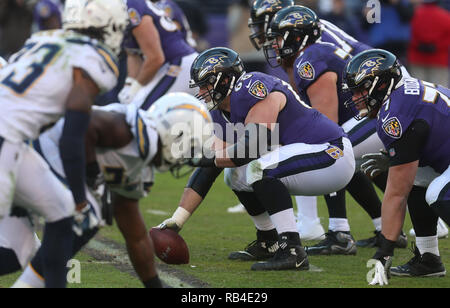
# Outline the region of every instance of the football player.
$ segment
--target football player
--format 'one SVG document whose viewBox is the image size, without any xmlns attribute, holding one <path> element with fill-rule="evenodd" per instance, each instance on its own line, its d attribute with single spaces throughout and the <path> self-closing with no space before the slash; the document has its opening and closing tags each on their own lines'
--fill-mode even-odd
<svg viewBox="0 0 450 308">
<path fill-rule="evenodd" d="M 194 48 L 197 48 L 197 44 L 194 38 L 188 21 L 186 16 L 183 11 L 180 7 L 175 1 L 169 0 L 152 0 L 158 7 L 165 11 L 166 15 L 173 20 L 177 27 L 182 33 L 184 38 L 188 44 Z"/>
<path fill-rule="evenodd" d="M 392 54 L 384 50 L 375 49 L 363 52 L 354 57 L 346 66 L 344 80 L 353 95 L 346 106 L 356 111 L 356 117 L 376 119 L 378 135 L 383 142 L 389 157 L 389 174 L 383 202 L 381 244 L 373 259 L 377 260 L 375 276 L 371 284 L 388 284 L 389 272 L 396 240 L 401 231 L 405 216 L 407 199 L 409 194 L 421 195 L 428 205 L 421 208 L 421 215 L 412 219 L 415 228 L 419 226 L 429 232 L 429 237 L 416 238 L 418 246 L 413 260 L 404 265 L 392 269 L 391 273 L 402 276 L 445 276 L 445 269 L 440 259 L 436 231 L 436 223 L 439 215 L 446 223 L 450 224 L 450 135 L 449 117 L 450 113 L 450 89 L 413 78 L 402 79 L 402 73 L 397 58 Z M 439 174 L 425 189 L 414 185 L 415 179 L 419 167 L 429 166 Z M 434 219 L 434 224 L 423 224 L 422 220 Z"/>
<path fill-rule="evenodd" d="M 257 240 L 252 247 L 260 252 L 249 256 L 249 259 L 263 259 L 274 258 L 253 265 L 251 270 L 304 270 L 310 267 L 298 233 L 290 195 L 317 195 L 334 191 L 334 188 L 343 188 L 350 180 L 354 171 L 355 162 L 350 142 L 342 129 L 324 116 L 304 103 L 288 83 L 272 76 L 257 72 L 245 73 L 242 61 L 237 53 L 227 48 L 212 48 L 201 53 L 194 62 L 191 71 L 191 87 L 199 87 L 199 97 L 204 98 L 210 109 L 218 109 L 213 112 L 213 118 L 216 123 L 232 124 L 230 128 L 241 126 L 242 130 L 233 131 L 237 138 L 220 136 L 215 145 L 215 156 L 192 159 L 190 164 L 201 167 L 192 175 L 187 189 L 183 195 L 180 205 L 171 219 L 166 220 L 161 227 L 179 229 L 203 199 L 222 168 L 226 168 L 225 180 L 236 194 L 253 220 L 257 229 Z M 225 127 L 223 131 L 231 131 Z"/>
<path fill-rule="evenodd" d="M 342 90 L 342 74 L 346 63 L 351 57 L 351 51 L 368 49 L 369 47 L 358 42 L 350 37 L 328 22 L 319 20 L 315 12 L 304 6 L 292 6 L 278 11 L 273 18 L 267 30 L 264 51 L 267 61 L 272 65 L 282 65 L 303 100 L 342 127 L 347 132 L 352 143 L 356 158 L 360 159 L 362 155 L 383 147 L 382 143 L 376 135 L 375 122 L 367 120 L 358 122 L 353 118 L 351 113 L 344 105 L 345 101 L 349 98 L 349 94 Z M 356 244 L 350 233 L 350 226 L 347 219 L 345 196 L 345 189 L 325 196 L 329 213 L 329 230 L 324 240 L 316 245 L 308 247 L 308 254 L 316 255 L 343 254 L 347 255 L 356 254 Z M 361 204 L 371 217 L 377 234 L 381 231 L 381 203 L 370 180 L 365 174 L 358 170 L 349 184 L 346 188 L 350 192 L 357 202 Z M 377 242 L 375 237 L 365 241 L 361 246 L 374 246 Z M 406 237 L 402 236 L 399 240 L 399 246 L 407 247 Z M 319 41 L 324 32 L 326 42 Z M 343 49 L 340 45 L 348 47 Z M 333 41 L 341 45 L 329 42 Z"/>
<path fill-rule="evenodd" d="M 150 1 L 132 0 L 127 0 L 131 28 L 125 39 L 125 46 L 127 53 L 128 76 L 122 89 L 119 94 L 120 103 L 128 104 L 134 101 L 143 109 L 147 110 L 153 102 L 166 93 L 181 91 L 194 94 L 188 86 L 190 66 L 197 55 L 196 51 L 187 43 L 177 25 L 167 16 L 165 12 Z"/>
<path fill-rule="evenodd" d="M 26 208 L 37 212 L 47 220 L 43 241 L 43 261 L 47 287 L 64 287 L 66 283 L 65 266 L 71 254 L 73 213 L 76 207 L 78 212 L 89 210 L 84 187 L 84 137 L 89 121 L 90 107 L 94 98 L 99 92 L 109 90 L 116 84 L 117 72 L 114 53 L 119 51 L 127 21 L 126 6 L 119 0 L 75 1 L 66 2 L 64 21 L 64 30 L 41 32 L 35 34 L 27 40 L 23 48 L 9 59 L 9 64 L 0 71 L 0 105 L 2 110 L 0 120 L 0 218 L 10 214 L 12 202 Z M 50 171 L 46 164 L 35 151 L 26 145 L 24 141 L 37 138 L 40 132 L 53 124 L 64 115 L 66 122 L 59 142 L 61 157 L 72 195 L 67 190 Z"/>
<path fill-rule="evenodd" d="M 250 34 L 249 39 L 256 50 L 261 50 L 265 41 L 265 34 L 274 15 L 280 10 L 294 5 L 294 0 L 281 0 L 277 1 L 267 0 L 255 0 L 251 6 L 248 26 L 250 30 Z M 320 220 L 317 214 L 317 197 L 313 196 L 295 196 L 298 211 L 297 216 L 297 224 L 301 239 L 308 240 L 323 240 L 325 237 L 325 232 L 320 222 Z"/>
<path fill-rule="evenodd" d="M 153 261 L 153 247 L 146 227 L 138 207 L 140 199 L 146 197 L 153 183 L 155 170 L 164 171 L 180 167 L 191 152 L 191 148 L 181 149 L 185 152 L 176 153 L 171 150 L 173 144 L 192 144 L 200 147 L 206 139 L 212 135 L 207 129 L 212 120 L 205 106 L 192 96 L 182 93 L 173 93 L 163 97 L 155 103 L 151 111 L 138 110 L 134 105 L 113 104 L 108 106 L 94 109 L 87 135 L 87 165 L 91 179 L 90 190 L 94 191 L 99 172 L 112 194 L 112 207 L 117 224 L 125 239 L 130 259 L 140 279 L 146 287 L 157 287 L 161 286 Z M 38 151 L 62 181 L 66 179 L 58 151 L 58 142 L 65 122 L 61 119 L 54 127 L 41 135 L 32 145 Z M 32 239 L 34 234 L 32 228 L 24 228 L 17 225 L 7 225 L 0 223 L 0 227 L 6 240 L 0 242 L 1 248 L 9 247 L 18 259 L 17 266 L 26 264 L 23 260 L 29 259 L 32 255 L 30 249 L 35 246 L 23 239 Z M 44 284 L 42 266 L 42 252 L 38 252 L 17 282 L 14 287 L 40 287 Z M 75 239 L 73 256 L 95 235 L 97 229 Z M 89 200 L 94 205 L 96 217 L 101 218 L 102 212 L 105 220 L 107 212 L 98 208 L 98 202 L 92 193 Z M 181 123 L 184 128 L 182 138 L 176 129 Z M 199 127 L 206 130 L 195 130 Z"/>
</svg>

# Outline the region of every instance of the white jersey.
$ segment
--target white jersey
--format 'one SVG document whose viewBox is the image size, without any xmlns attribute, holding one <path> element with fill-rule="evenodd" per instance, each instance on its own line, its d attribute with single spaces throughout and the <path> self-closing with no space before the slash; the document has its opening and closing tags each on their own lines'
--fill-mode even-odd
<svg viewBox="0 0 450 308">
<path fill-rule="evenodd" d="M 96 148 L 97 160 L 106 181 L 112 191 L 122 196 L 132 199 L 139 199 L 147 196 L 149 189 L 153 183 L 154 179 L 154 168 L 148 164 L 154 157 L 157 151 L 158 139 L 158 135 L 151 122 L 140 115 L 145 111 L 139 110 L 133 105 L 112 104 L 104 107 L 94 107 L 95 109 L 115 112 L 124 114 L 133 134 L 134 138 L 129 144 L 122 148 L 118 149 Z M 34 142 L 35 149 L 43 155 L 55 172 L 65 178 L 63 167 L 60 158 L 58 144 L 61 136 L 64 123 L 62 118 L 56 125 L 41 135 L 38 140 L 40 142 Z"/>
<path fill-rule="evenodd" d="M 118 76 L 117 59 L 109 50 L 97 41 L 71 31 L 59 30 L 38 32 L 27 40 L 23 48 L 9 59 L 9 64 L 0 71 L 0 132 L 0 136 L 12 142 L 36 139 L 41 131 L 54 123 L 65 114 L 65 105 L 73 84 L 73 68 L 83 69 L 97 85 L 101 91 L 108 91 L 116 85 Z"/>
</svg>

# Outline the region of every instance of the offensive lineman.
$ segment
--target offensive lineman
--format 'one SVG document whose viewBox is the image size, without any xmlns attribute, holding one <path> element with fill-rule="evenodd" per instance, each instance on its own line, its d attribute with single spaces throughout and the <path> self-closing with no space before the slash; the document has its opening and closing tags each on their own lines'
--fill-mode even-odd
<svg viewBox="0 0 450 308">
<path fill-rule="evenodd" d="M 153 262 L 153 247 L 144 222 L 139 210 L 139 199 L 146 197 L 153 183 L 155 170 L 164 171 L 182 166 L 185 155 L 191 152 L 189 148 L 178 156 L 174 156 L 170 150 L 173 143 L 184 142 L 201 146 L 205 140 L 211 136 L 206 125 L 212 121 L 206 107 L 193 97 L 183 93 L 174 93 L 163 97 L 155 103 L 151 111 L 137 110 L 137 106 L 116 104 L 94 109 L 87 135 L 87 167 L 92 170 L 92 178 L 98 178 L 95 169 L 100 172 L 112 194 L 115 219 L 125 239 L 130 258 L 137 273 L 145 287 L 162 287 Z M 50 130 L 41 135 L 33 144 L 59 177 L 64 180 L 64 172 L 59 158 L 57 144 L 64 124 L 62 119 Z M 18 259 L 23 260 L 31 257 L 23 240 L 33 235 L 32 228 L 20 229 L 9 226 L 9 230 L 0 223 L 0 229 L 7 231 L 9 243 L 14 247 L 21 247 L 21 249 L 12 249 Z M 14 287 L 39 287 L 43 286 L 42 271 L 42 255 L 39 251 Z M 96 231 L 75 238 L 74 255 L 95 235 Z M 180 124 L 185 125 L 184 133 L 181 141 L 176 132 L 169 130 Z M 89 198 L 94 207 L 96 216 L 101 217 L 97 199 Z M 206 131 L 194 130 L 199 127 L 205 127 Z M 0 245 L 4 247 L 4 242 L 0 241 Z M 21 234 L 20 239 L 16 234 Z M 170 127 L 166 127 L 167 122 Z"/>
<path fill-rule="evenodd" d="M 189 70 L 197 54 L 194 48 L 190 46 L 175 22 L 166 15 L 165 11 L 150 1 L 132 0 L 127 0 L 128 11 L 130 20 L 130 28 L 124 41 L 127 52 L 127 63 L 128 75 L 125 84 L 118 97 L 121 103 L 128 104 L 133 101 L 146 111 L 153 102 L 165 94 L 178 91 L 195 94 L 188 86 L 189 78 Z"/>
<path fill-rule="evenodd" d="M 218 108 L 213 116 L 215 123 L 223 123 L 225 118 L 227 123 L 245 125 L 245 130 L 233 141 L 217 139 L 215 157 L 194 159 L 190 163 L 199 167 L 192 176 L 178 208 L 172 217 L 162 223 L 161 226 L 179 230 L 203 199 L 222 168 L 226 168 L 226 181 L 246 208 L 257 228 L 258 249 L 265 252 L 260 259 L 266 261 L 253 264 L 252 270 L 308 270 L 309 264 L 298 234 L 290 194 L 299 195 L 318 195 L 324 192 L 332 192 L 334 188 L 343 188 L 351 178 L 355 164 L 351 145 L 342 129 L 317 111 L 304 104 L 289 84 L 276 78 L 259 72 L 245 73 L 241 59 L 237 53 L 227 48 L 212 48 L 201 53 L 194 62 L 191 71 L 191 86 L 200 88 L 198 96 L 205 100 L 210 108 Z M 270 137 L 274 131 L 279 134 L 279 142 L 282 146 L 275 149 L 270 147 L 279 144 Z M 256 157 L 250 157 L 253 150 L 258 150 Z M 333 177 L 326 176 L 330 173 L 337 175 Z"/>
<path fill-rule="evenodd" d="M 9 215 L 12 203 L 38 213 L 46 219 L 46 223 L 42 245 L 43 255 L 43 267 L 46 278 L 46 287 L 64 287 L 66 283 L 66 263 L 70 258 L 72 250 L 72 233 L 73 215 L 75 208 L 80 212 L 89 211 L 84 186 L 84 137 L 89 121 L 90 107 L 95 96 L 102 91 L 109 91 L 117 82 L 117 68 L 115 62 L 115 53 L 119 51 L 127 21 L 126 6 L 119 0 L 111 0 L 73 1 L 67 0 L 64 14 L 64 30 L 41 32 L 35 34 L 25 43 L 24 48 L 9 59 L 9 64 L 0 71 L 0 106 L 2 110 L 0 117 L 0 218 Z M 35 151 L 26 145 L 25 141 L 37 138 L 40 132 L 53 124 L 64 115 L 66 120 L 59 144 L 62 161 L 72 196 L 51 172 L 46 164 Z"/>
<path fill-rule="evenodd" d="M 450 223 L 450 135 L 449 117 L 450 113 L 450 89 L 413 78 L 402 79 L 402 73 L 397 58 L 387 50 L 373 49 L 358 54 L 347 65 L 345 71 L 345 81 L 352 93 L 352 99 L 346 104 L 351 108 L 356 108 L 356 116 L 363 117 L 376 118 L 378 135 L 383 142 L 390 160 L 388 181 L 383 201 L 381 244 L 373 259 L 377 260 L 375 276 L 371 284 L 387 284 L 396 239 L 400 233 L 406 213 L 406 202 L 409 194 L 418 194 L 429 206 L 422 206 L 417 221 L 412 217 L 414 226 L 420 222 L 420 227 L 429 233 L 429 237 L 417 238 L 417 246 L 414 259 L 404 265 L 391 269 L 391 273 L 400 276 L 438 276 L 445 275 L 445 269 L 439 256 L 438 241 L 436 230 L 438 215 L 448 224 Z M 414 186 L 414 181 L 419 167 L 432 167 L 439 175 L 425 188 Z M 421 220 L 432 221 L 434 223 L 423 224 Z"/>
</svg>

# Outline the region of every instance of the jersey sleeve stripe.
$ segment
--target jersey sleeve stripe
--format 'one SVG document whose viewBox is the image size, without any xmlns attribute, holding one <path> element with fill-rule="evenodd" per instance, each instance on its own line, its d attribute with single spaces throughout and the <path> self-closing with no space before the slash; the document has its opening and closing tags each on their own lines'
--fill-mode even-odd
<svg viewBox="0 0 450 308">
<path fill-rule="evenodd" d="M 107 65 L 107 66 L 118 78 L 119 72 L 118 65 L 118 61 L 116 57 L 109 51 L 105 48 L 102 47 L 102 46 L 86 40 L 78 39 L 68 39 L 67 42 L 84 45 L 87 44 L 94 48 L 97 52 L 102 58 Z"/>
<path fill-rule="evenodd" d="M 145 123 L 143 121 L 139 116 L 139 114 L 137 114 L 136 119 L 136 132 L 137 140 L 139 151 L 140 156 L 144 161 L 146 159 L 149 153 L 149 140 Z"/>
</svg>

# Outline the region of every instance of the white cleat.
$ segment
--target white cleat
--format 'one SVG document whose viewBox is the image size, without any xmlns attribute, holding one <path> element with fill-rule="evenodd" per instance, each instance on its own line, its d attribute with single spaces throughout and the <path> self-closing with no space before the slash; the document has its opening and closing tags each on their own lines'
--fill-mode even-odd
<svg viewBox="0 0 450 308">
<path fill-rule="evenodd" d="M 300 239 L 303 240 L 307 241 L 318 240 L 324 240 L 325 238 L 325 231 L 323 227 L 320 222 L 319 218 L 311 220 L 307 218 L 301 218 L 303 219 L 298 219 L 297 224 L 297 229 L 300 235 Z"/>
<path fill-rule="evenodd" d="M 244 206 L 241 203 L 237 205 L 232 207 L 229 207 L 227 210 L 228 213 L 247 213 L 247 212 Z"/>
<path fill-rule="evenodd" d="M 449 231 L 446 225 L 442 219 L 440 218 L 439 218 L 437 226 L 437 234 L 439 239 L 443 239 L 448 237 Z M 411 229 L 409 233 L 411 237 L 412 236 L 414 237 L 416 236 L 415 233 L 414 229 Z"/>
</svg>

